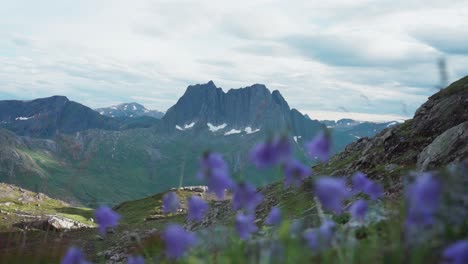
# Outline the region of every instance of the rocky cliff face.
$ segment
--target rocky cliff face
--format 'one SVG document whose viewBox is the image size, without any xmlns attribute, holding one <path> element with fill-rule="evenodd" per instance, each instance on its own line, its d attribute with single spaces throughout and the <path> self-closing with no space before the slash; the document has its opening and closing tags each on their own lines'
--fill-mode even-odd
<svg viewBox="0 0 468 264">
<path fill-rule="evenodd" d="M 411 170 L 429 170 L 444 166 L 452 162 L 458 162 L 468 157 L 467 133 L 468 125 L 468 75 L 430 97 L 427 102 L 418 109 L 413 119 L 409 120 L 402 124 L 394 126 L 384 130 L 372 138 L 363 138 L 347 146 L 345 150 L 331 159 L 328 163 L 317 166 L 317 171 L 338 175 L 350 175 L 357 171 L 365 172 L 389 185 L 397 183 L 399 178 L 391 178 L 396 177 L 404 171 Z"/>
<path fill-rule="evenodd" d="M 192 124 L 199 127 L 206 127 L 208 123 L 217 126 L 225 124 L 230 129 L 242 129 L 249 127 L 253 130 L 257 129 L 270 130 L 288 130 L 293 132 L 298 135 L 309 136 L 317 131 L 322 125 L 317 121 L 308 119 L 298 111 L 294 109 L 291 110 L 288 104 L 279 91 L 270 92 L 264 85 L 258 84 L 243 88 L 230 90 L 226 93 L 211 81 L 207 83 L 189 86 L 184 94 L 173 107 L 169 109 L 163 119 L 167 127 L 173 129 L 177 126 L 182 128 Z"/>
<path fill-rule="evenodd" d="M 45 138 L 52 137 L 58 133 L 72 133 L 94 128 L 112 130 L 119 128 L 119 124 L 112 119 L 101 115 L 89 108 L 76 102 L 70 101 L 65 96 L 53 96 L 53 97 L 38 99 L 30 101 L 24 101 L 12 100 L 0 101 L 0 127 L 8 129 L 19 135 L 26 136 L 41 137 Z"/>
</svg>

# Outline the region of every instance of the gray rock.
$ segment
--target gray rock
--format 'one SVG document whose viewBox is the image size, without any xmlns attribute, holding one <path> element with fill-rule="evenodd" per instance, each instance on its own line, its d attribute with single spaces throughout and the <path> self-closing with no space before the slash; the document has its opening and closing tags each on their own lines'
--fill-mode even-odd
<svg viewBox="0 0 468 264">
<path fill-rule="evenodd" d="M 468 157 L 468 121 L 449 129 L 439 136 L 418 155 L 417 166 L 419 170 L 428 170 L 433 169 L 442 165 L 463 160 L 463 158 Z"/>
</svg>

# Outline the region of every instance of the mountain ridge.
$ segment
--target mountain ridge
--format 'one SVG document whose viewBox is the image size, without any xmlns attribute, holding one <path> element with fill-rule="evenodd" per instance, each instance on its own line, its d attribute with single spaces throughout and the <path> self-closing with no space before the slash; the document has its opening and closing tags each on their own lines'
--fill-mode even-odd
<svg viewBox="0 0 468 264">
<path fill-rule="evenodd" d="M 149 110 L 144 106 L 140 104 L 135 102 L 129 103 L 123 103 L 115 105 L 108 107 L 98 108 L 94 110 L 98 112 L 102 115 L 110 117 L 134 117 L 147 116 L 155 118 L 160 119 L 164 116 L 163 112 L 156 110 Z"/>
</svg>

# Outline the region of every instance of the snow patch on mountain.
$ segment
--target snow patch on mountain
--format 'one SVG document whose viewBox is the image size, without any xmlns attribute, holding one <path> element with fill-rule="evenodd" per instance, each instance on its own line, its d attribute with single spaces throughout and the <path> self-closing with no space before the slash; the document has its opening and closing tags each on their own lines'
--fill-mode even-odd
<svg viewBox="0 0 468 264">
<path fill-rule="evenodd" d="M 298 143 L 298 139 L 301 139 L 303 137 L 301 136 L 294 136 L 293 138 L 296 143 Z"/>
<path fill-rule="evenodd" d="M 220 130 L 224 129 L 227 125 L 228 124 L 224 123 L 221 125 L 216 126 L 210 123 L 207 123 L 207 125 L 210 131 L 215 132 L 219 130 Z"/>
<path fill-rule="evenodd" d="M 175 128 L 181 131 L 183 131 L 194 127 L 195 123 L 196 122 L 193 122 L 189 124 L 186 124 L 182 127 L 178 125 L 175 126 Z"/>
<path fill-rule="evenodd" d="M 32 117 L 18 117 L 14 119 L 18 121 L 23 121 L 28 120 L 34 118 L 34 116 L 30 116 Z"/>
<path fill-rule="evenodd" d="M 260 129 L 256 129 L 254 130 L 249 126 L 245 128 L 244 131 L 248 134 L 250 134 L 255 133 L 260 131 Z"/>
<path fill-rule="evenodd" d="M 225 135 L 238 134 L 242 132 L 243 131 L 235 129 L 231 129 L 231 130 L 225 133 L 224 135 L 227 136 Z"/>
</svg>

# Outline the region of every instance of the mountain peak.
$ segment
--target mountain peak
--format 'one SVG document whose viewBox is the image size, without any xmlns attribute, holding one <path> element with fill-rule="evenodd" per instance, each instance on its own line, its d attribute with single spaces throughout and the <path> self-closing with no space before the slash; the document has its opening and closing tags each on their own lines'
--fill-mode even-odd
<svg viewBox="0 0 468 264">
<path fill-rule="evenodd" d="M 135 102 L 129 103 L 123 103 L 115 105 L 109 107 L 94 109 L 102 115 L 110 117 L 127 117 L 131 118 L 134 117 L 147 116 L 159 119 L 164 115 L 164 113 L 156 110 L 149 110 L 144 106 L 140 104 Z"/>
<path fill-rule="evenodd" d="M 291 127 L 298 130 L 308 130 L 313 132 L 318 125 L 314 123 L 310 125 L 302 124 L 312 122 L 299 113 L 294 116 L 288 104 L 279 91 L 276 90 L 272 92 L 263 84 L 255 84 L 241 88 L 235 89 L 230 89 L 227 93 L 210 82 L 206 84 L 191 85 L 174 106 L 169 109 L 163 119 L 165 125 L 169 129 L 185 128 L 189 129 L 223 125 L 223 128 L 237 131 L 241 131 L 247 128 L 268 130 L 276 127 L 281 127 L 286 130 Z"/>
</svg>

